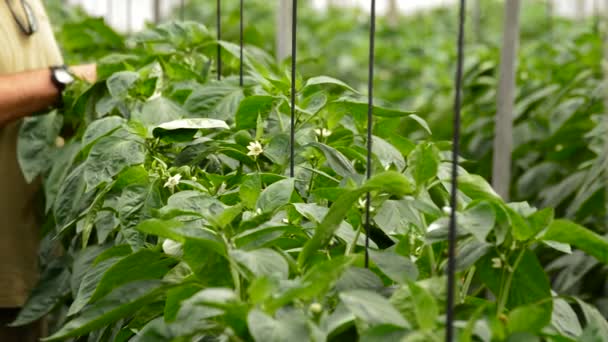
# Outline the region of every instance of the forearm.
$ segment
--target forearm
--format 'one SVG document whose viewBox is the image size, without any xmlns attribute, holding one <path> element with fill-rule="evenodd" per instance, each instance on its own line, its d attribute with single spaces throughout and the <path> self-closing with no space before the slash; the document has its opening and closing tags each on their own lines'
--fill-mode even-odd
<svg viewBox="0 0 608 342">
<path fill-rule="evenodd" d="M 51 71 L 47 69 L 36 70 L 12 74 L 0 75 L 0 127 L 4 127 L 8 123 L 48 108 L 57 103 L 60 97 L 60 92 L 51 80 Z"/>
<path fill-rule="evenodd" d="M 58 103 L 60 99 L 61 95 L 56 85 L 52 82 L 50 69 L 39 69 L 19 73 L 0 75 L 0 128 L 11 122 L 44 110 Z M 96 64 L 87 64 L 85 65 L 74 66 L 69 69 L 73 75 L 86 81 L 93 83 L 96 81 Z"/>
</svg>

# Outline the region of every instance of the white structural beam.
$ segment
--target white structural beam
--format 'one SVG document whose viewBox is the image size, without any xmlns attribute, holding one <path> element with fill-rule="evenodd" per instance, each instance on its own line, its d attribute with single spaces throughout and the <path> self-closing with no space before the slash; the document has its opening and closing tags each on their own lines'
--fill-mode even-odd
<svg viewBox="0 0 608 342">
<path fill-rule="evenodd" d="M 515 98 L 515 81 L 517 62 L 517 54 L 519 42 L 519 34 L 520 0 L 505 0 L 503 38 L 501 53 L 497 105 L 495 125 L 492 179 L 492 184 L 497 193 L 507 201 L 509 198 L 509 194 L 511 175 L 511 164 L 513 140 L 513 114 Z"/>
</svg>

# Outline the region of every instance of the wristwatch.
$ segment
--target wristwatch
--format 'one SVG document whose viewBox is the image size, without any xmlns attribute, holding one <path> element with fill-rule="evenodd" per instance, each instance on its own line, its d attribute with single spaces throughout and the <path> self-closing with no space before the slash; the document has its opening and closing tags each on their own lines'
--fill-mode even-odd
<svg viewBox="0 0 608 342">
<path fill-rule="evenodd" d="M 60 66 L 54 66 L 50 68 L 51 72 L 51 81 L 57 88 L 61 93 L 67 86 L 74 82 L 75 80 L 74 76 L 69 72 L 67 66 L 64 65 Z"/>
</svg>

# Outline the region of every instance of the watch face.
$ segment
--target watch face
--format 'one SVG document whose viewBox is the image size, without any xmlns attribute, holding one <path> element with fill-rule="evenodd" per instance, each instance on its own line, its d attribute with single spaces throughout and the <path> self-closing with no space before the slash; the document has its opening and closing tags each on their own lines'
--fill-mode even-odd
<svg viewBox="0 0 608 342">
<path fill-rule="evenodd" d="M 55 75 L 56 80 L 62 84 L 66 85 L 72 83 L 74 80 L 74 78 L 67 70 L 63 69 L 57 69 L 56 68 L 54 77 Z"/>
</svg>

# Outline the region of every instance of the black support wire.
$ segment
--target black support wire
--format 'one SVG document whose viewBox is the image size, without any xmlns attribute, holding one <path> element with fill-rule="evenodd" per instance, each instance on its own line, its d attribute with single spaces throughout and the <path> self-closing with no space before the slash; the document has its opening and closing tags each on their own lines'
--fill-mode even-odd
<svg viewBox="0 0 608 342">
<path fill-rule="evenodd" d="M 372 144 L 373 138 L 372 134 L 373 124 L 373 96 L 375 53 L 375 39 L 376 17 L 376 1 L 372 0 L 370 9 L 371 13 L 370 18 L 369 47 L 368 93 L 367 135 L 367 172 L 366 177 L 370 180 L 372 173 Z M 365 267 L 369 268 L 369 248 L 370 224 L 371 200 L 371 196 L 369 192 L 366 194 L 365 211 L 365 230 L 366 234 L 365 239 Z"/>
<path fill-rule="evenodd" d="M 466 0 L 460 0 L 459 27 L 457 46 L 458 54 L 457 69 L 455 79 L 455 95 L 454 99 L 453 136 L 452 161 L 451 179 L 450 216 L 448 242 L 447 287 L 446 330 L 445 338 L 447 342 L 454 342 L 454 330 L 453 326 L 454 320 L 455 286 L 456 252 L 456 231 L 457 223 L 456 212 L 457 208 L 458 174 L 458 165 L 460 137 L 460 127 L 462 88 L 463 67 L 464 55 L 464 30 L 465 20 Z"/>
<path fill-rule="evenodd" d="M 216 26 L 217 32 L 217 80 L 221 80 L 222 70 L 222 61 L 221 44 L 220 45 L 221 38 L 221 0 L 217 0 Z"/>
<path fill-rule="evenodd" d="M 240 0 L 240 26 L 239 30 L 240 44 L 240 52 L 239 79 L 239 85 L 242 87 L 244 83 L 243 80 L 243 64 L 244 58 L 243 54 L 244 46 L 244 0 Z"/>
<path fill-rule="evenodd" d="M 291 71 L 291 109 L 290 132 L 290 177 L 294 178 L 295 172 L 295 129 L 296 109 L 295 105 L 296 99 L 296 64 L 297 58 L 296 54 L 297 24 L 297 14 L 298 0 L 292 0 L 292 32 Z"/>
</svg>

